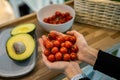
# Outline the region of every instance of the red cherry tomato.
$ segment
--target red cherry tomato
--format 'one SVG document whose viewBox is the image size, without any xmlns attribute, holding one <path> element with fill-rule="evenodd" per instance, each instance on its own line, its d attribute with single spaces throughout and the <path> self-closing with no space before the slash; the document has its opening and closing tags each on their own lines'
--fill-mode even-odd
<svg viewBox="0 0 120 80">
<path fill-rule="evenodd" d="M 48 19 L 46 18 L 44 18 L 43 21 L 47 23 L 48 23 Z"/>
<path fill-rule="evenodd" d="M 65 41 L 65 47 L 67 48 L 71 48 L 72 47 L 72 43 L 69 41 Z"/>
<path fill-rule="evenodd" d="M 44 55 L 47 56 L 51 55 L 50 54 L 50 51 L 47 49 L 44 50 Z"/>
<path fill-rule="evenodd" d="M 57 47 L 60 47 L 60 42 L 58 40 L 54 40 L 56 41 L 53 41 L 53 45 Z"/>
<path fill-rule="evenodd" d="M 59 51 L 58 48 L 59 47 L 53 47 L 51 50 L 52 54 L 54 54 L 54 55 Z"/>
<path fill-rule="evenodd" d="M 72 60 L 76 60 L 77 58 L 77 54 L 73 52 L 70 54 L 70 59 Z"/>
<path fill-rule="evenodd" d="M 55 21 L 53 21 L 53 24 L 57 24 L 57 22 Z"/>
<path fill-rule="evenodd" d="M 54 32 L 50 32 L 48 35 L 48 38 L 51 40 L 55 40 L 57 36 Z"/>
<path fill-rule="evenodd" d="M 61 52 L 57 52 L 55 55 L 55 59 L 58 61 L 61 61 L 62 59 L 62 53 Z"/>
<path fill-rule="evenodd" d="M 55 14 L 55 16 L 61 16 L 61 12 L 60 11 L 56 11 Z"/>
<path fill-rule="evenodd" d="M 54 62 L 55 60 L 55 56 L 52 54 L 50 54 L 47 58 L 50 62 Z"/>
<path fill-rule="evenodd" d="M 71 51 L 77 53 L 78 52 L 78 48 L 77 45 L 73 45 L 71 48 Z"/>
<path fill-rule="evenodd" d="M 50 23 L 51 19 L 51 17 L 46 18 L 48 19 L 47 23 Z"/>
<path fill-rule="evenodd" d="M 69 12 L 65 12 L 65 17 L 70 16 L 70 13 Z"/>
<path fill-rule="evenodd" d="M 65 18 L 65 13 L 62 13 L 61 16 L 63 18 Z"/>
<path fill-rule="evenodd" d="M 70 59 L 70 55 L 68 54 L 64 54 L 63 57 L 64 62 L 65 61 L 69 61 Z"/>
<path fill-rule="evenodd" d="M 60 50 L 60 52 L 64 54 L 67 53 L 67 48 L 65 47 L 61 47 Z"/>
<path fill-rule="evenodd" d="M 74 36 L 70 36 L 70 42 L 72 42 L 74 44 L 76 41 L 76 37 Z"/>
<path fill-rule="evenodd" d="M 65 41 L 70 41 L 70 36 L 66 35 L 67 36 L 64 36 Z"/>
<path fill-rule="evenodd" d="M 68 21 L 72 19 L 72 16 L 67 16 L 66 19 L 66 21 Z"/>
<path fill-rule="evenodd" d="M 65 43 L 61 43 L 61 47 L 65 47 Z"/>
<path fill-rule="evenodd" d="M 60 36 L 56 38 L 58 39 L 57 40 L 61 43 L 65 41 L 64 39 L 65 38 Z"/>
<path fill-rule="evenodd" d="M 45 42 L 45 46 L 47 49 L 51 49 L 53 47 L 53 43 L 49 41 L 47 41 Z"/>
<path fill-rule="evenodd" d="M 50 18 L 54 21 L 56 17 L 55 15 L 54 15 Z"/>
</svg>

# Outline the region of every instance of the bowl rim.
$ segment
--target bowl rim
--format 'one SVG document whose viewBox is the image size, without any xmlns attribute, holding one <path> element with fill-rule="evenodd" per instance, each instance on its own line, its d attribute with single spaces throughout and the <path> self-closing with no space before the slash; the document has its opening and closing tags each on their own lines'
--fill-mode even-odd
<svg viewBox="0 0 120 80">
<path fill-rule="evenodd" d="M 36 12 L 38 21 L 44 23 L 46 25 L 57 26 L 61 26 L 70 22 L 73 20 L 74 22 L 75 16 L 75 10 L 71 7 L 69 5 L 63 4 L 49 4 L 51 5 L 44 6 L 44 7 L 40 9 Z M 60 24 L 52 24 L 46 23 L 41 19 L 40 19 L 38 14 L 42 9 L 52 6 L 57 6 L 57 5 L 61 6 L 65 6 L 70 8 L 72 11 L 73 12 L 72 19 L 64 23 Z"/>
</svg>

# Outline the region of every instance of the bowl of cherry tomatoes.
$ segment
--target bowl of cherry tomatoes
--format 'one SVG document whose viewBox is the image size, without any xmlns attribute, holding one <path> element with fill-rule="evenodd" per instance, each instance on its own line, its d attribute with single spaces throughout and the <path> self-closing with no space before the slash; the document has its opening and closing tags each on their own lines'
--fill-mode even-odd
<svg viewBox="0 0 120 80">
<path fill-rule="evenodd" d="M 63 4 L 53 4 L 46 6 L 41 9 L 37 12 L 37 18 L 39 23 L 42 28 L 48 32 L 52 30 L 53 30 L 61 32 L 65 32 L 71 28 L 75 18 L 75 12 L 73 8 L 67 5 Z"/>
</svg>

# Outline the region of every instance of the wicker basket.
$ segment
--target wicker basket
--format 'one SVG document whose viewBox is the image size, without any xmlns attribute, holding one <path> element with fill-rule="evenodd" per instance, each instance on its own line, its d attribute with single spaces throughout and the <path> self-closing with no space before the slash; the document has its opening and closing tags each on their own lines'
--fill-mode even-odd
<svg viewBox="0 0 120 80">
<path fill-rule="evenodd" d="M 97 26 L 102 27 L 113 29 L 118 30 L 120 30 L 120 2 L 111 1 L 107 0 L 101 0 L 103 1 L 99 0 L 74 0 L 74 6 L 76 13 L 76 21 L 82 23 L 84 23 Z"/>
</svg>

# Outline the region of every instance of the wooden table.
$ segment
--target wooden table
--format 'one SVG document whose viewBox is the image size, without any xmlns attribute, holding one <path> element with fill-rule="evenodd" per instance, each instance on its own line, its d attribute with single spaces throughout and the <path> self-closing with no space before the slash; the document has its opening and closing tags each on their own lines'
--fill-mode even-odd
<svg viewBox="0 0 120 80">
<path fill-rule="evenodd" d="M 116 44 L 120 42 L 120 31 L 112 30 L 99 27 L 97 27 L 85 24 L 75 23 L 74 23 L 72 27 L 72 29 L 74 29 L 81 33 L 85 36 L 85 38 L 90 46 L 95 47 L 93 48 L 105 50 L 111 47 L 115 44 Z M 26 75 L 22 77 L 20 77 L 16 79 L 13 80 L 18 80 L 18 79 L 23 80 L 51 80 L 53 77 L 58 76 L 59 73 L 57 72 L 51 72 L 44 64 L 41 59 L 40 47 L 38 47 L 38 56 L 36 65 L 33 71 Z M 48 33 L 46 32 L 42 29 L 38 23 L 36 16 L 36 14 L 34 13 L 32 14 L 31 14 L 27 16 L 21 18 L 13 21 L 9 23 L 4 24 L 0 27 L 2 28 L 12 26 L 18 25 L 19 24 L 31 22 L 36 24 L 37 28 L 37 38 L 41 37 L 41 35 L 46 34 Z M 7 80 L 4 78 L 0 78 L 0 80 Z M 12 80 L 14 79 L 10 79 Z"/>
<path fill-rule="evenodd" d="M 100 49 L 105 50 L 120 42 L 120 31 L 112 30 L 99 27 L 97 27 L 85 24 L 75 23 L 74 23 L 71 29 L 74 29 L 83 34 L 89 45 L 97 49 Z M 38 47 L 37 63 L 36 64 L 35 69 L 34 67 L 33 71 L 26 75 L 18 78 L 11 79 L 1 78 L 0 76 L 0 80 L 52 80 L 53 77 L 54 79 L 54 77 L 59 75 L 61 73 L 55 72 L 53 72 L 48 69 L 44 64 L 42 61 L 40 50 L 40 47 Z M 18 25 L 24 23 L 32 22 L 32 23 L 36 24 L 37 28 L 36 34 L 37 32 L 37 38 L 41 37 L 41 35 L 46 34 L 48 33 L 46 32 L 42 29 L 38 23 L 36 16 L 36 14 L 34 13 L 29 15 L 28 16 L 22 17 L 18 19 L 2 25 L 0 27 L 2 28 L 12 26 Z"/>
</svg>

